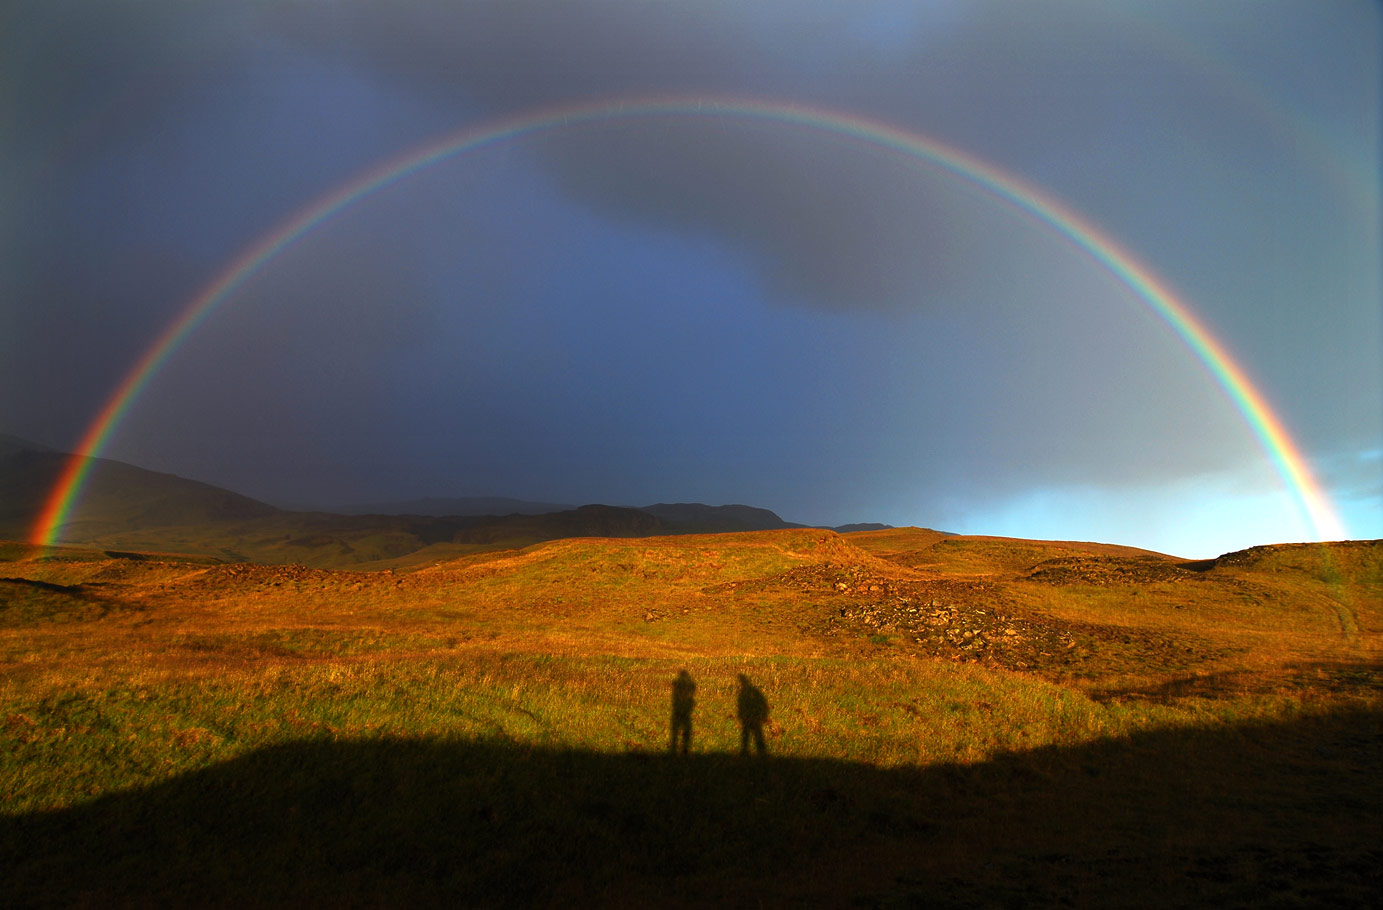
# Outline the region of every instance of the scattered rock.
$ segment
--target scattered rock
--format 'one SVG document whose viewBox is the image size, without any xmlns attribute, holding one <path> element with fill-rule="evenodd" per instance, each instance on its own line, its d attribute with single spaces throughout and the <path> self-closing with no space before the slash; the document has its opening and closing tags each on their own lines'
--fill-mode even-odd
<svg viewBox="0 0 1383 910">
<path fill-rule="evenodd" d="M 1155 557 L 1095 557 L 1077 556 L 1049 559 L 1034 566 L 1027 576 L 1029 580 L 1056 585 L 1083 584 L 1102 585 L 1141 585 L 1150 583 L 1204 580 L 1204 574 L 1189 570 L 1173 562 Z"/>
</svg>

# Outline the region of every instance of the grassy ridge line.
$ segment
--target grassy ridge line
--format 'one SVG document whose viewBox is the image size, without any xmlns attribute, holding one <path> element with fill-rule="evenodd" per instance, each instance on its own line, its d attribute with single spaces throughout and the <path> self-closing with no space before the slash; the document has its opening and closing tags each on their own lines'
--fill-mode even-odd
<svg viewBox="0 0 1383 910">
<path fill-rule="evenodd" d="M 211 566 L 147 559 L 79 558 L 73 554 L 10 563 L 34 585 L 63 586 L 73 602 L 100 601 L 106 622 L 83 630 L 86 641 L 66 640 L 63 653 L 103 653 L 137 641 L 232 634 L 263 637 L 277 630 L 402 629 L 452 648 L 483 643 L 492 648 L 638 654 L 869 654 L 862 639 L 890 644 L 906 653 L 938 653 L 910 642 L 937 633 L 931 614 L 940 603 L 967 629 L 985 621 L 996 648 L 1021 624 L 1058 633 L 1077 651 L 1047 654 L 1034 646 L 1019 665 L 1050 678 L 1086 680 L 1093 686 L 1111 674 L 1142 676 L 1148 685 L 1169 672 L 1188 674 L 1317 662 L 1376 659 L 1383 586 L 1383 547 L 1364 543 L 1294 551 L 1298 560 L 1314 552 L 1317 566 L 1279 566 L 1273 551 L 1195 571 L 1162 562 L 1152 578 L 1141 577 L 1150 563 L 1113 557 L 1044 560 L 1030 570 L 965 579 L 954 573 L 910 569 L 876 558 L 829 532 L 787 531 L 705 537 L 566 541 L 465 559 L 411 572 L 335 572 L 301 567 Z M 12 653 L 32 653 L 38 637 L 60 634 L 35 627 L 6 634 Z M 1359 637 L 1342 635 L 1338 615 L 1348 603 Z M 860 607 L 874 626 L 850 626 L 837 618 Z M 992 662 L 992 649 L 942 654 Z M 0 612 L 0 626 L 13 625 L 30 612 Z M 51 599 L 52 591 L 29 591 L 34 597 Z"/>
<path fill-rule="evenodd" d="M 903 567 L 875 557 L 830 532 L 788 531 L 706 537 L 562 541 L 407 572 L 335 572 L 301 567 L 211 566 L 147 559 L 80 558 L 74 554 L 13 562 L 21 584 L 60 586 L 75 600 L 101 602 L 110 622 L 86 631 L 125 637 L 222 631 L 255 635 L 283 625 L 329 629 L 408 625 L 412 631 L 462 641 L 495 641 L 519 650 L 594 640 L 616 653 L 795 653 L 800 654 L 859 653 L 858 641 L 834 618 L 859 606 L 875 617 L 864 635 L 911 649 L 910 637 L 929 634 L 925 615 L 941 603 L 966 621 L 1008 613 L 1049 628 L 1081 630 L 1083 659 L 1062 673 L 1088 677 L 1114 672 L 1223 671 L 1230 657 L 1263 665 L 1375 657 L 1383 583 L 1383 547 L 1336 545 L 1308 552 L 1330 554 L 1331 567 L 1282 567 L 1271 563 L 1272 553 L 1192 572 L 1177 565 L 1111 557 L 1061 557 L 1004 575 L 969 576 Z M 1341 635 L 1340 612 L 1347 609 L 1358 635 Z M 8 610 L 0 623 L 13 625 L 22 613 Z M 23 650 L 25 633 L 15 630 L 12 647 Z M 1010 634 L 1012 626 L 987 631 Z"/>
</svg>

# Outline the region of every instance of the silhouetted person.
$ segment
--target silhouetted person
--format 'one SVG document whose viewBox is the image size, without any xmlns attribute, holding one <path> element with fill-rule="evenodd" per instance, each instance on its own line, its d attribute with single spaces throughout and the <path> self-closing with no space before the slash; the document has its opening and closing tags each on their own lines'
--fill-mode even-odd
<svg viewBox="0 0 1383 910">
<path fill-rule="evenodd" d="M 745 755 L 749 754 L 749 741 L 752 733 L 759 755 L 767 755 L 763 731 L 763 725 L 769 715 L 769 706 L 763 693 L 749 681 L 746 675 L 740 673 L 738 677 L 740 687 L 737 704 L 738 714 L 741 725 L 741 754 Z"/>
<path fill-rule="evenodd" d="M 677 752 L 680 738 L 680 750 L 683 754 L 688 753 L 692 734 L 691 717 L 695 706 L 694 695 L 696 687 L 692 678 L 684 668 L 675 679 L 672 685 L 672 710 L 670 751 Z"/>
</svg>

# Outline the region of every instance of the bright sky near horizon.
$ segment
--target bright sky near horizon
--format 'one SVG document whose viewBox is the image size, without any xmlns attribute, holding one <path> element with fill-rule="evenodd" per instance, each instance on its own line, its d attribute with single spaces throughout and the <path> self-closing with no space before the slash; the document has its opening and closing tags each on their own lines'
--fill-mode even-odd
<svg viewBox="0 0 1383 910">
<path fill-rule="evenodd" d="M 668 114 L 556 124 L 438 160 L 335 212 L 265 260 L 167 354 L 114 424 L 101 454 L 285 504 L 342 504 L 437 495 L 498 495 L 570 503 L 749 502 L 801 522 L 884 521 L 960 532 L 1121 542 L 1193 557 L 1317 534 L 1271 452 L 1201 359 L 1130 286 L 1053 228 L 957 177 L 849 133 L 767 118 Z M 1288 432 L 1351 537 L 1383 537 L 1383 212 L 1380 202 L 1380 10 L 1369 2 L 638 2 L 340 3 L 18 3 L 0 18 L 0 431 L 74 450 L 142 356 L 228 268 L 306 206 L 444 136 L 534 112 L 667 96 L 823 110 L 945 145 L 1065 205 L 1155 274 L 1223 345 Z"/>
</svg>

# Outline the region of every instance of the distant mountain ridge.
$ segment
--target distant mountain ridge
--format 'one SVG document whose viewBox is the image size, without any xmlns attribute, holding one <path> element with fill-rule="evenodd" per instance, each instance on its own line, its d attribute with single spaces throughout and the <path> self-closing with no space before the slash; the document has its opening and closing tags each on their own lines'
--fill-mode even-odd
<svg viewBox="0 0 1383 910">
<path fill-rule="evenodd" d="M 879 523 L 853 523 L 845 525 L 836 526 L 831 529 L 839 533 L 852 533 L 866 531 L 875 531 L 894 530 L 895 526 Z"/>
<path fill-rule="evenodd" d="M 524 515 L 540 515 L 577 509 L 578 505 L 528 501 L 511 498 L 510 497 L 427 497 L 398 501 L 386 501 L 307 510 L 350 515 L 412 515 L 442 517 L 456 517 Z"/>
<path fill-rule="evenodd" d="M 281 510 L 238 493 L 170 474 L 151 471 L 118 461 L 97 458 L 89 471 L 79 513 L 67 531 L 80 540 L 122 530 L 257 519 L 281 514 Z M 10 537 L 25 537 L 70 457 L 53 449 L 10 436 L 0 437 L 0 533 Z"/>
<path fill-rule="evenodd" d="M 400 501 L 390 501 L 306 510 L 348 515 L 459 517 L 481 517 L 538 516 L 569 512 L 586 507 L 577 505 L 530 501 L 504 497 L 429 497 Z M 739 504 L 714 506 L 700 503 L 657 503 L 652 505 L 635 507 L 611 506 L 605 508 L 634 509 L 654 515 L 665 529 L 676 529 L 681 533 L 712 533 L 730 531 L 772 530 L 808 527 L 804 525 L 786 521 L 771 510 Z M 888 527 L 881 525 L 869 525 L 870 530 Z"/>
<path fill-rule="evenodd" d="M 427 549 L 450 552 L 517 547 L 564 537 L 629 537 L 790 529 L 812 526 L 788 522 L 770 510 L 739 504 L 715 506 L 698 503 L 659 503 L 641 508 L 592 504 L 575 507 L 500 497 L 432 498 L 360 506 L 363 511 L 303 511 L 284 509 L 212 485 L 107 459 L 94 459 L 79 505 L 62 529 L 62 540 L 105 547 L 208 554 L 233 560 L 312 563 L 326 567 L 400 559 Z M 70 456 L 14 436 L 0 435 L 0 538 L 25 539 Z M 381 511 L 399 505 L 412 510 L 401 514 Z"/>
<path fill-rule="evenodd" d="M 658 503 L 650 506 L 641 507 L 641 511 L 654 515 L 668 526 L 677 528 L 683 533 L 707 533 L 717 531 L 743 531 L 787 529 L 809 527 L 805 525 L 787 522 L 770 510 L 738 504 L 717 506 L 711 506 L 699 503 Z"/>
<path fill-rule="evenodd" d="M 36 443 L 8 434 L 0 433 L 0 458 L 6 457 L 24 452 L 57 453 L 56 449 Z"/>
</svg>

